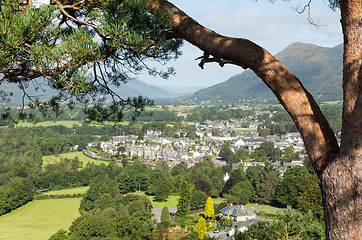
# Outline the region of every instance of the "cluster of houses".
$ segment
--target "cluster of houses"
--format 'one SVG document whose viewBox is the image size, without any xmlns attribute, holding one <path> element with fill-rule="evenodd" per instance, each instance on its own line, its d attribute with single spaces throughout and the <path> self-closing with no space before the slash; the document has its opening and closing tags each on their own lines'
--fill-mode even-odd
<svg viewBox="0 0 362 240">
<path fill-rule="evenodd" d="M 293 147 L 295 152 L 301 152 L 304 148 L 303 141 L 299 133 L 291 132 L 281 136 L 273 135 L 262 137 L 256 132 L 257 122 L 251 122 L 249 128 L 240 128 L 242 122 L 237 121 L 233 122 L 219 122 L 208 121 L 202 125 L 198 123 L 190 122 L 182 123 L 196 126 L 196 134 L 200 137 L 197 140 L 185 138 L 180 138 L 160 137 L 161 132 L 149 130 L 144 134 L 144 139 L 140 140 L 135 136 L 117 136 L 110 140 L 98 143 L 89 143 L 88 147 L 87 154 L 93 157 L 98 157 L 89 150 L 92 145 L 99 145 L 102 151 L 114 156 L 125 156 L 129 158 L 137 157 L 145 159 L 146 162 L 150 163 L 154 161 L 163 161 L 172 166 L 181 162 L 185 162 L 189 166 L 193 166 L 194 164 L 203 160 L 203 156 L 217 156 L 222 144 L 228 141 L 231 143 L 232 150 L 236 150 L 240 148 L 244 148 L 252 152 L 262 143 L 267 141 L 273 142 L 275 147 L 282 149 L 286 147 Z M 302 161 L 286 163 L 283 166 L 278 163 L 275 163 L 282 173 L 287 168 L 296 165 L 302 165 Z M 243 165 L 245 169 L 250 166 L 261 165 L 265 163 L 252 161 Z M 212 136 L 212 129 L 218 129 L 222 136 Z"/>
<path fill-rule="evenodd" d="M 212 142 L 221 143 L 221 144 L 226 141 L 231 141 L 233 147 L 238 148 L 243 147 L 251 150 L 255 150 L 261 143 L 266 141 L 273 142 L 276 147 L 283 149 L 286 147 L 291 146 L 298 152 L 304 150 L 304 144 L 302 138 L 298 132 L 291 132 L 284 135 L 283 136 L 271 135 L 264 137 L 260 136 L 257 132 L 258 122 L 254 122 L 250 123 L 248 128 L 243 128 L 239 127 L 244 123 L 241 121 L 235 121 L 233 122 L 225 121 L 225 123 L 208 121 L 207 120 L 205 128 L 203 128 L 207 130 L 203 133 L 201 133 L 204 136 L 204 140 Z M 223 133 L 223 137 L 212 136 L 211 129 L 217 129 Z M 234 136 L 230 136 L 231 131 L 236 134 Z M 195 132 L 199 135 L 201 134 L 197 132 Z"/>
<path fill-rule="evenodd" d="M 230 218 L 233 220 L 230 228 L 226 226 L 224 231 L 222 231 L 218 228 L 213 231 L 207 233 L 209 237 L 214 239 L 225 240 L 235 240 L 234 236 L 236 232 L 243 232 L 247 230 L 249 226 L 259 221 L 268 221 L 268 219 L 262 218 L 260 217 L 251 210 L 242 205 L 235 205 L 231 205 L 227 206 L 219 211 L 220 217 Z"/>
</svg>

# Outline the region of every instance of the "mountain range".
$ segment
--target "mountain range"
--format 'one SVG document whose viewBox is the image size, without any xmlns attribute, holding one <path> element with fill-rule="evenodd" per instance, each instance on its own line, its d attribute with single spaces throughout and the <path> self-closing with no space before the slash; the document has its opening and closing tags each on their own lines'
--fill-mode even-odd
<svg viewBox="0 0 362 240">
<path fill-rule="evenodd" d="M 290 45 L 276 55 L 276 58 L 282 62 L 292 73 L 296 75 L 311 94 L 319 101 L 342 100 L 342 62 L 343 48 L 342 44 L 336 46 L 332 48 L 322 47 L 312 44 L 301 43 L 297 42 Z M 275 99 L 274 95 L 266 86 L 251 70 L 247 70 L 230 78 L 226 81 L 210 87 L 199 90 L 190 95 L 191 91 L 196 89 L 186 88 L 180 89 L 169 87 L 159 87 L 134 79 L 120 86 L 116 91 L 123 98 L 142 95 L 154 99 L 173 98 L 188 94 L 180 99 L 183 100 L 212 101 L 216 100 L 233 101 L 231 102 L 261 98 L 268 99 Z M 22 92 L 16 85 L 7 84 L 1 86 L 0 90 L 4 90 L 13 92 L 12 102 L 19 102 L 22 97 Z M 45 92 L 41 91 L 36 92 L 30 88 L 29 95 L 40 95 L 40 99 L 49 99 L 49 97 L 55 95 L 55 91 L 45 86 Z"/>
<path fill-rule="evenodd" d="M 276 58 L 282 62 L 293 74 L 297 76 L 310 93 L 319 101 L 342 100 L 342 67 L 343 45 L 341 44 L 331 48 L 297 42 L 290 45 L 276 55 Z M 196 99 L 199 101 L 210 101 L 214 100 L 237 101 L 251 99 L 256 99 L 260 97 L 268 99 L 275 99 L 273 94 L 266 86 L 250 69 L 230 78 L 224 82 L 198 91 L 186 98 L 189 99 Z"/>
<path fill-rule="evenodd" d="M 154 99 L 169 98 L 173 98 L 181 95 L 180 94 L 174 93 L 166 90 L 160 87 L 155 86 L 136 79 L 132 79 L 132 80 L 122 85 L 118 88 L 114 89 L 117 94 L 124 98 L 137 96 L 141 95 L 150 98 Z M 48 87 L 44 83 L 43 87 L 44 91 L 42 90 L 36 90 L 30 86 L 27 90 L 27 93 L 31 96 L 36 96 L 40 98 L 38 99 L 44 100 L 48 99 L 52 96 L 56 95 L 56 91 Z M 13 103 L 20 103 L 22 96 L 22 91 L 14 84 L 3 84 L 0 89 L 0 90 L 4 90 L 7 92 L 13 92 L 11 99 Z"/>
</svg>

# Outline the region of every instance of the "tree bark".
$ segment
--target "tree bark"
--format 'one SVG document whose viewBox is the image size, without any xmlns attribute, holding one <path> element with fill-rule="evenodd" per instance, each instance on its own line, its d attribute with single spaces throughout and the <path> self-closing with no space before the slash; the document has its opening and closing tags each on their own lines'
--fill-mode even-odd
<svg viewBox="0 0 362 240">
<path fill-rule="evenodd" d="M 164 0 L 146 0 L 152 9 L 157 10 L 165 8 L 172 12 L 173 25 L 179 36 L 205 52 L 219 58 L 232 61 L 252 69 L 273 92 L 294 121 L 302 137 L 312 164 L 318 176 L 322 192 L 326 223 L 326 233 L 327 239 L 361 239 L 361 167 L 362 149 L 361 145 L 362 123 L 361 115 L 362 107 L 361 53 L 362 41 L 361 23 L 362 5 L 361 0 L 341 1 L 342 24 L 344 36 L 344 62 L 343 87 L 344 91 L 343 122 L 341 142 L 341 149 L 339 146 L 333 132 L 317 104 L 311 95 L 291 72 L 266 50 L 247 39 L 226 37 L 218 34 L 202 26 L 168 1 Z"/>
<path fill-rule="evenodd" d="M 340 1 L 341 13 L 341 20 L 344 39 L 343 74 L 343 111 L 342 122 L 341 145 L 338 154 L 331 162 L 320 176 L 322 192 L 324 203 L 327 239 L 362 239 L 362 181 L 361 177 L 362 169 L 362 142 L 361 138 L 362 132 L 362 116 L 361 118 L 362 105 L 362 4 L 361 0 L 348 0 L 346 1 Z"/>
</svg>

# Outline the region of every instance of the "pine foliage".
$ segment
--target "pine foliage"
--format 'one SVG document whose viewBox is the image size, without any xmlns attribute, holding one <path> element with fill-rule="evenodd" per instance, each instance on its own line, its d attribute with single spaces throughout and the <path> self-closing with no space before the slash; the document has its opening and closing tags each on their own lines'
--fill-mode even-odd
<svg viewBox="0 0 362 240">
<path fill-rule="evenodd" d="M 163 207 L 161 214 L 161 224 L 164 228 L 168 228 L 170 224 L 170 216 L 169 211 L 167 206 Z"/>
<path fill-rule="evenodd" d="M 84 105 L 89 120 L 101 121 L 108 120 L 118 121 L 122 119 L 124 110 L 132 108 L 137 116 L 145 105 L 150 105 L 152 101 L 139 97 L 123 99 L 116 93 L 115 89 L 132 78 L 129 74 L 133 75 L 141 71 L 146 71 L 150 74 L 166 78 L 173 73 L 173 67 L 163 71 L 149 66 L 146 62 L 153 61 L 163 64 L 167 61 L 180 55 L 179 48 L 182 40 L 169 37 L 173 31 L 170 19 L 170 14 L 166 11 L 151 12 L 145 1 L 136 0 L 132 1 L 99 0 L 89 1 L 57 1 L 49 5 L 44 4 L 35 6 L 21 1 L 3 0 L 0 7 L 0 84 L 14 83 L 23 91 L 23 107 L 17 115 L 9 111 L 5 112 L 2 117 L 17 121 L 34 116 L 23 111 L 28 101 L 30 107 L 40 109 L 43 114 L 48 114 L 48 109 L 53 109 L 57 115 L 61 113 L 60 102 L 68 102 L 69 107 L 73 107 L 77 103 Z M 57 91 L 58 95 L 46 101 L 41 101 L 36 97 L 29 95 L 27 90 L 29 86 L 33 86 L 37 89 L 41 89 L 44 83 Z M 0 95 L 5 100 L 9 100 L 9 95 L 3 90 Z M 113 103 L 109 106 L 105 106 L 106 95 Z"/>
<path fill-rule="evenodd" d="M 182 181 L 180 185 L 180 197 L 178 201 L 176 215 L 181 217 L 185 216 L 189 208 L 190 204 L 190 196 L 191 196 L 189 187 L 186 181 Z"/>
</svg>

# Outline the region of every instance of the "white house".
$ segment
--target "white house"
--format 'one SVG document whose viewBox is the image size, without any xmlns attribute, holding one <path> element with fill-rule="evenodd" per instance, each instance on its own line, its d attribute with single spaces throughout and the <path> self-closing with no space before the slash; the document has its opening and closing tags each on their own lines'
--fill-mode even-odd
<svg viewBox="0 0 362 240">
<path fill-rule="evenodd" d="M 245 141 L 241 140 L 243 139 L 238 139 L 234 144 L 235 147 L 237 148 L 244 147 L 246 145 Z"/>
<path fill-rule="evenodd" d="M 252 219 L 256 219 L 257 215 L 254 212 L 247 208 L 242 205 L 238 206 L 228 205 L 230 206 L 228 206 L 224 208 L 219 211 L 221 216 L 221 217 L 225 217 L 229 218 L 232 217 L 237 222 L 241 221 L 246 222 Z"/>
</svg>

